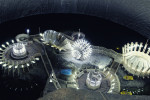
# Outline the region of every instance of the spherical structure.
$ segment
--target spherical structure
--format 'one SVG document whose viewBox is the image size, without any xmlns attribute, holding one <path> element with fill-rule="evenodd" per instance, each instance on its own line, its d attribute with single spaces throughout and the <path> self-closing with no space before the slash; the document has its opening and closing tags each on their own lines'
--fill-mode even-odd
<svg viewBox="0 0 150 100">
<path fill-rule="evenodd" d="M 12 57 L 16 58 L 19 57 L 17 58 L 22 58 L 26 56 L 27 52 L 24 44 L 22 43 L 17 43 L 13 45 L 12 52 Z"/>
<path fill-rule="evenodd" d="M 150 48 L 146 47 L 148 46 L 147 42 L 144 46 L 143 43 L 138 44 L 137 42 L 135 43 L 131 42 L 131 44 L 127 43 L 127 45 L 126 45 L 122 48 L 123 52 L 123 64 L 126 70 L 134 75 L 140 76 L 142 77 L 149 76 L 150 74 L 150 63 L 149 61 L 150 57 L 149 52 L 150 54 Z"/>
<path fill-rule="evenodd" d="M 79 60 L 83 60 L 89 57 L 90 57 L 91 53 L 92 53 L 92 49 L 91 46 L 86 40 L 82 39 L 79 39 L 75 41 L 72 46 L 72 52 L 71 53 L 74 58 Z"/>
<path fill-rule="evenodd" d="M 98 72 L 89 72 L 87 76 L 86 83 L 86 84 L 89 89 L 93 89 L 94 90 L 99 88 L 102 81 L 102 77 L 100 73 Z"/>
</svg>

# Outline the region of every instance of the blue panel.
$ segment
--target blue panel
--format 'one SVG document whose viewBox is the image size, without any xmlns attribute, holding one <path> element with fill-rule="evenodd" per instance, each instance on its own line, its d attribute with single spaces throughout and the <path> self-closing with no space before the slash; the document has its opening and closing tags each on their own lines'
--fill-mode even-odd
<svg viewBox="0 0 150 100">
<path fill-rule="evenodd" d="M 62 69 L 61 72 L 61 74 L 68 75 L 72 75 L 72 70 L 70 69 Z"/>
</svg>

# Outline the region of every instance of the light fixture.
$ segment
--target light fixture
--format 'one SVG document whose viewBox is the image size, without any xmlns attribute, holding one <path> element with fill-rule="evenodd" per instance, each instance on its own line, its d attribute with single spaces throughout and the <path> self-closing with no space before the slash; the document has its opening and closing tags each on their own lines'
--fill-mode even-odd
<svg viewBox="0 0 150 100">
<path fill-rule="evenodd" d="M 82 39 L 79 39 L 75 41 L 72 45 L 72 49 L 71 53 L 74 58 L 80 60 L 84 60 L 91 56 L 92 50 L 91 46 L 86 40 Z"/>
<path fill-rule="evenodd" d="M 147 42 L 144 46 L 142 42 L 141 43 L 135 42 L 136 43 L 130 42 L 132 43 L 128 43 L 122 48 L 123 58 L 123 64 L 125 68 L 128 72 L 133 74 L 134 75 L 140 76 L 142 77 L 149 76 L 150 74 L 150 63 L 149 61 L 150 57 L 149 53 L 150 55 L 150 47 L 149 49 Z"/>
</svg>

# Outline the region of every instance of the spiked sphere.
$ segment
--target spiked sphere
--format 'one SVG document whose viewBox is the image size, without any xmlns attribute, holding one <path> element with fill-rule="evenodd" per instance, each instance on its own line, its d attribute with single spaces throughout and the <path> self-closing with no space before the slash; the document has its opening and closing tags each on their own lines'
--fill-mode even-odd
<svg viewBox="0 0 150 100">
<path fill-rule="evenodd" d="M 79 60 L 83 60 L 88 58 L 88 56 L 89 58 L 92 52 L 92 50 L 91 46 L 86 40 L 82 39 L 79 39 L 75 41 L 72 46 L 72 52 L 71 53 L 74 58 Z"/>
</svg>

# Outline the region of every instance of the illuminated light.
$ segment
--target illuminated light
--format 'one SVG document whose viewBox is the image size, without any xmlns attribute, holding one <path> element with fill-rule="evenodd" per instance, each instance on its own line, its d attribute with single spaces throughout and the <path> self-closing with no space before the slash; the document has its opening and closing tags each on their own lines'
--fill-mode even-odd
<svg viewBox="0 0 150 100">
<path fill-rule="evenodd" d="M 112 90 L 110 90 L 109 93 L 112 93 Z"/>
<path fill-rule="evenodd" d="M 149 70 L 150 63 L 148 59 L 150 59 L 150 47 L 149 49 L 147 42 L 144 46 L 143 43 L 141 43 L 135 42 L 137 43 L 130 42 L 132 43 L 128 43 L 122 48 L 123 58 L 123 65 L 128 72 L 139 77 L 139 76 L 142 77 L 149 76 L 150 74 L 150 73 L 147 73 L 148 68 Z"/>
<path fill-rule="evenodd" d="M 75 74 L 76 75 L 77 75 L 76 71 Z"/>
<path fill-rule="evenodd" d="M 76 86 L 78 85 L 74 84 L 75 87 L 78 87 Z"/>
<path fill-rule="evenodd" d="M 50 47 L 55 47 L 53 45 Z"/>
<path fill-rule="evenodd" d="M 72 46 L 72 52 L 71 53 L 74 58 L 79 60 L 83 60 L 88 58 L 88 56 L 89 58 L 92 52 L 92 50 L 91 46 L 86 40 L 82 39 L 79 39 L 75 41 Z"/>
<path fill-rule="evenodd" d="M 0 64 L 3 64 L 3 62 L 0 62 Z"/>
<path fill-rule="evenodd" d="M 79 89 L 79 87 L 75 88 L 78 89 Z"/>
<path fill-rule="evenodd" d="M 120 50 L 120 48 L 118 47 L 115 49 Z"/>
<path fill-rule="evenodd" d="M 43 34 L 42 33 L 38 34 L 42 37 L 43 37 Z"/>
<path fill-rule="evenodd" d="M 21 65 L 22 68 L 24 68 L 24 65 Z"/>
<path fill-rule="evenodd" d="M 30 66 L 28 62 L 26 65 L 29 66 Z"/>
<path fill-rule="evenodd" d="M 114 89 L 114 85 L 113 87 L 110 88 L 113 89 Z"/>
<path fill-rule="evenodd" d="M 52 75 L 53 77 L 53 72 Z"/>
<path fill-rule="evenodd" d="M 101 84 L 102 80 L 102 77 L 100 72 L 90 72 L 87 74 L 86 83 L 86 84 L 89 89 L 93 89 L 94 90 L 99 88 Z"/>
<path fill-rule="evenodd" d="M 110 76 L 111 79 L 112 75 L 112 73 Z"/>
<path fill-rule="evenodd" d="M 28 29 L 26 31 L 28 35 L 30 32 L 30 30 Z"/>
<path fill-rule="evenodd" d="M 17 42 L 18 42 L 21 40 L 17 39 L 16 38 Z"/>
<path fill-rule="evenodd" d="M 70 42 L 67 38 L 62 35 L 64 34 L 51 30 L 48 30 L 44 31 L 44 32 L 41 38 L 44 40 L 42 40 L 44 44 L 49 45 L 55 48 L 56 49 L 60 50 L 58 51 L 65 50 L 66 52 L 66 49 L 70 49 L 71 47 L 70 46 L 72 45 L 68 45 L 67 42 L 68 40 Z"/>
<path fill-rule="evenodd" d="M 26 55 L 26 49 L 24 44 L 22 43 L 16 43 L 13 47 L 13 54 L 16 56 L 22 56 Z"/>
<path fill-rule="evenodd" d="M 3 51 L 2 47 L 1 49 L 0 47 L 0 51 Z"/>
<path fill-rule="evenodd" d="M 113 86 L 116 84 L 114 83 L 112 84 L 110 85 Z"/>
<path fill-rule="evenodd" d="M 39 59 L 40 58 L 36 58 L 34 59 L 38 61 Z"/>
<path fill-rule="evenodd" d="M 12 43 L 14 43 L 14 40 L 11 40 Z"/>
<path fill-rule="evenodd" d="M 9 45 L 9 42 L 6 42 L 7 45 Z"/>
<path fill-rule="evenodd" d="M 59 49 L 60 52 L 62 49 Z"/>
<path fill-rule="evenodd" d="M 104 73 L 106 70 L 106 68 L 103 68 L 106 66 L 99 64 L 98 63 L 98 68 L 101 69 L 103 69 Z"/>
<path fill-rule="evenodd" d="M 6 48 L 7 47 L 3 44 L 2 43 L 2 47 Z"/>
<path fill-rule="evenodd" d="M 46 44 L 48 43 L 52 43 L 56 40 L 56 36 L 59 34 L 55 31 L 51 30 L 46 30 L 43 34 L 42 36 L 43 40 Z"/>
<path fill-rule="evenodd" d="M 35 63 L 35 61 L 31 61 L 31 63 Z"/>
<path fill-rule="evenodd" d="M 9 65 L 8 68 L 12 68 L 12 65 Z"/>
<path fill-rule="evenodd" d="M 18 68 L 18 66 L 15 66 L 15 68 Z"/>
<path fill-rule="evenodd" d="M 6 67 L 7 65 L 8 64 L 3 64 L 3 67 Z"/>
<path fill-rule="evenodd" d="M 116 80 L 114 79 L 110 82 L 114 82 Z"/>
<path fill-rule="evenodd" d="M 52 82 L 52 79 L 50 79 L 50 82 Z"/>
</svg>

